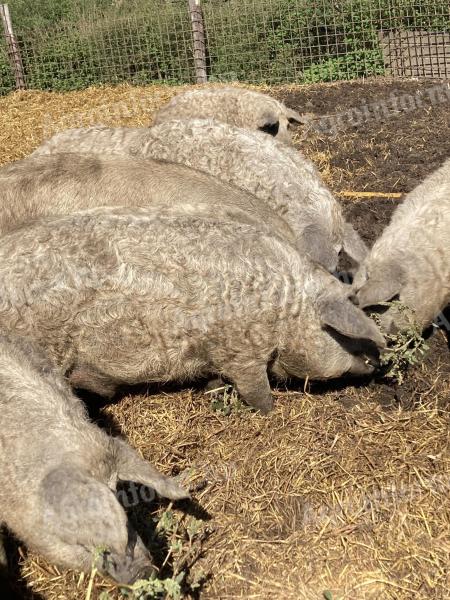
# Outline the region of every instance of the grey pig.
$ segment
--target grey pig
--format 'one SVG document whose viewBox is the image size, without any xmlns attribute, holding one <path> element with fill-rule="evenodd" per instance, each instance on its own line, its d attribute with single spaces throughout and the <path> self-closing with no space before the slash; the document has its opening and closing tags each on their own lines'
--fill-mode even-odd
<svg viewBox="0 0 450 600">
<path fill-rule="evenodd" d="M 284 219 L 255 197 L 207 175 L 179 165 L 123 156 L 107 156 L 63 153 L 54 155 L 26 159 L 0 168 L 0 233 L 5 233 L 41 216 L 67 214 L 76 210 L 108 205 L 122 205 L 159 208 L 160 214 L 190 214 L 224 218 L 257 225 L 292 241 L 296 240 L 294 234 Z"/>
<path fill-rule="evenodd" d="M 185 498 L 189 495 L 172 479 L 161 474 L 145 461 L 124 441 L 109 436 L 88 420 L 83 404 L 72 392 L 60 373 L 37 345 L 2 335 L 0 339 L 0 410 L 1 418 L 0 447 L 0 520 L 28 546 L 52 562 L 62 567 L 88 571 L 95 565 L 104 574 L 125 585 L 154 571 L 151 556 L 128 522 L 126 514 L 115 494 L 118 480 L 131 481 L 154 488 L 160 495 L 173 499 Z"/>
<path fill-rule="evenodd" d="M 425 329 L 450 301 L 450 159 L 412 191 L 407 196 L 394 213 L 390 223 L 374 246 L 355 276 L 354 287 L 358 304 L 363 308 L 388 301 L 398 296 L 401 303 L 413 310 L 413 316 L 418 326 Z M 381 316 L 382 327 L 391 332 L 406 327 L 410 318 L 394 305 Z"/>
<path fill-rule="evenodd" d="M 223 182 L 231 184 L 255 196 L 286 222 L 294 233 L 297 247 L 331 272 L 337 269 L 339 253 L 344 249 L 358 264 L 366 256 L 367 248 L 350 223 L 345 221 L 339 204 L 325 185 L 313 164 L 295 150 L 260 132 L 249 131 L 211 120 L 168 121 L 148 129 L 113 128 L 99 127 L 66 131 L 55 135 L 35 151 L 32 156 L 72 151 L 105 154 L 124 154 L 178 163 L 208 174 Z"/>
<path fill-rule="evenodd" d="M 119 385 L 143 382 L 190 381 L 198 377 L 221 376 L 234 384 L 244 401 L 265 413 L 273 407 L 267 370 L 279 377 L 326 379 L 349 373 L 359 375 L 373 372 L 370 358 L 385 341 L 373 322 L 347 298 L 350 290 L 322 268 L 301 257 L 291 245 L 250 225 L 192 217 L 160 217 L 155 211 L 103 208 L 37 223 L 0 238 L 0 324 L 3 330 L 19 331 L 45 346 L 73 385 L 111 397 Z"/>
<path fill-rule="evenodd" d="M 287 107 L 282 103 L 267 95 L 249 89 L 225 87 L 226 88 L 208 88 L 189 90 L 175 96 L 155 114 L 154 124 L 159 124 L 169 120 L 178 119 L 209 118 L 235 126 L 251 130 L 258 130 L 273 136 L 281 142 L 291 145 L 292 141 L 290 129 L 292 123 L 303 123 L 307 121 L 299 113 Z"/>
</svg>

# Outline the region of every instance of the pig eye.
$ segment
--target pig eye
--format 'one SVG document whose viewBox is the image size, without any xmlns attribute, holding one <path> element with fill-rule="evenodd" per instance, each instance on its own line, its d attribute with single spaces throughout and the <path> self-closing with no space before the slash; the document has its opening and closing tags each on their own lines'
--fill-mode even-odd
<svg viewBox="0 0 450 600">
<path fill-rule="evenodd" d="M 258 129 L 261 131 L 275 137 L 278 133 L 279 129 L 279 123 L 278 121 L 275 123 L 267 123 Z"/>
</svg>

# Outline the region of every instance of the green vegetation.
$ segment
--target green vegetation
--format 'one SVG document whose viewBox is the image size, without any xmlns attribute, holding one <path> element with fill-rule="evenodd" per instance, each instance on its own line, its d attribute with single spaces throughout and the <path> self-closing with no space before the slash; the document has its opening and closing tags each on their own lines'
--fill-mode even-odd
<svg viewBox="0 0 450 600">
<path fill-rule="evenodd" d="M 450 22 L 448 0 L 346 0 L 340 2 L 311 2 L 307 0 L 203 0 L 207 40 L 210 79 L 214 81 L 240 80 L 273 84 L 285 81 L 307 82 L 330 81 L 382 74 L 384 69 L 378 36 L 380 29 L 418 29 L 448 31 Z M 61 90 L 81 89 L 93 84 L 112 84 L 124 81 L 136 84 L 149 84 L 157 79 L 176 84 L 194 81 L 191 33 L 186 0 L 41 0 L 37 6 L 34 0 L 9 0 L 10 7 L 16 31 L 20 41 L 29 88 Z M 0 93 L 14 87 L 4 48 L 0 45 Z"/>
<path fill-rule="evenodd" d="M 163 579 L 153 577 L 147 580 L 140 580 L 128 588 L 122 588 L 122 596 L 130 597 L 134 600 L 149 600 L 161 598 L 170 598 L 174 600 L 178 600 L 184 595 L 183 591 L 192 593 L 203 585 L 205 573 L 200 568 L 188 573 L 191 565 L 195 563 L 201 552 L 201 545 L 205 535 L 203 522 L 193 517 L 178 515 L 168 508 L 159 518 L 155 518 L 157 535 L 168 542 L 168 551 L 164 563 L 171 559 L 172 565 L 172 575 Z"/>
<path fill-rule="evenodd" d="M 386 335 L 389 346 L 382 354 L 381 359 L 381 364 L 384 368 L 384 376 L 395 381 L 400 385 L 403 383 L 408 367 L 417 364 L 429 348 L 422 336 L 422 328 L 416 324 L 414 311 L 399 301 L 394 301 L 379 304 L 382 306 L 392 307 L 400 316 L 404 324 L 398 332 Z M 380 321 L 379 316 L 373 313 L 372 318 L 380 325 Z"/>
<path fill-rule="evenodd" d="M 205 581 L 205 574 L 201 568 L 191 569 L 201 553 L 202 543 L 206 536 L 204 522 L 191 516 L 187 516 L 177 514 L 169 508 L 153 520 L 156 526 L 155 539 L 167 545 L 167 552 L 162 569 L 170 560 L 171 566 L 171 572 L 169 577 L 160 577 L 155 575 L 146 580 L 142 579 L 129 586 L 122 586 L 120 590 L 122 599 L 128 598 L 132 600 L 153 600 L 164 599 L 179 600 L 187 593 L 192 594 L 202 587 Z M 86 600 L 91 600 L 93 582 L 98 570 L 93 566 L 86 596 Z M 107 592 L 102 592 L 98 600 L 110 600 L 112 596 Z M 106 549 L 100 549 L 94 556 L 94 563 L 99 554 L 103 553 Z"/>
<path fill-rule="evenodd" d="M 231 385 L 225 385 L 205 393 L 211 394 L 211 407 L 213 411 L 218 413 L 222 416 L 229 416 L 229 415 L 246 411 L 247 412 L 254 410 L 241 401 L 237 392 Z"/>
</svg>

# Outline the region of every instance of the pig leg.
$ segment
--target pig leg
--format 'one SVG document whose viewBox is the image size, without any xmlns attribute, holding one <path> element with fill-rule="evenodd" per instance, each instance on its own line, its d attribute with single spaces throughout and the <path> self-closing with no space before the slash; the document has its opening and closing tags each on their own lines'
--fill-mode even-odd
<svg viewBox="0 0 450 600">
<path fill-rule="evenodd" d="M 100 373 L 91 367 L 86 365 L 76 365 L 69 375 L 69 383 L 72 387 L 86 390 L 107 398 L 112 398 L 116 392 L 117 386 L 109 377 Z"/>
<path fill-rule="evenodd" d="M 273 409 L 273 400 L 270 386 L 267 374 L 267 364 L 263 365 L 256 365 L 246 368 L 241 365 L 235 365 L 223 370 L 223 374 L 233 382 L 242 400 L 265 415 Z"/>
<path fill-rule="evenodd" d="M 8 561 L 6 553 L 5 544 L 6 535 L 5 533 L 1 528 L 1 523 L 0 525 L 0 571 L 2 574 L 6 574 L 8 569 Z"/>
</svg>

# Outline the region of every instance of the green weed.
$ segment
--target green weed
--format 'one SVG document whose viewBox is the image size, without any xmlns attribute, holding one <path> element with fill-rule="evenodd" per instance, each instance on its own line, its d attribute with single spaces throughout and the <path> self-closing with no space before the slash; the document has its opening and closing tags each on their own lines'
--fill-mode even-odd
<svg viewBox="0 0 450 600">
<path fill-rule="evenodd" d="M 211 394 L 211 409 L 223 416 L 230 416 L 228 415 L 246 411 L 251 411 L 252 409 L 241 401 L 237 392 L 231 385 L 225 385 L 205 393 Z"/>
<path fill-rule="evenodd" d="M 384 373 L 386 377 L 392 379 L 400 385 L 404 382 L 405 374 L 408 368 L 412 365 L 416 365 L 423 356 L 429 347 L 422 336 L 422 330 L 415 320 L 415 314 L 413 310 L 399 301 L 393 301 L 391 302 L 381 303 L 382 306 L 393 307 L 400 313 L 402 320 L 407 325 L 403 325 L 396 333 L 386 335 L 388 343 L 388 347 L 381 355 L 381 364 L 385 369 Z M 378 314 L 372 314 L 372 316 L 379 326 L 380 320 Z"/>
<path fill-rule="evenodd" d="M 202 542 L 207 534 L 203 521 L 190 516 L 180 515 L 169 508 L 163 512 L 161 516 L 154 518 L 157 537 L 164 539 L 168 547 L 167 554 L 161 568 L 161 572 L 168 562 L 172 563 L 172 576 L 164 578 L 153 576 L 146 580 L 139 580 L 134 584 L 121 589 L 122 595 L 133 600 L 157 600 L 163 598 L 178 600 L 183 597 L 185 590 L 190 592 L 200 587 L 206 579 L 205 573 L 200 568 L 190 569 L 200 554 Z"/>
</svg>

